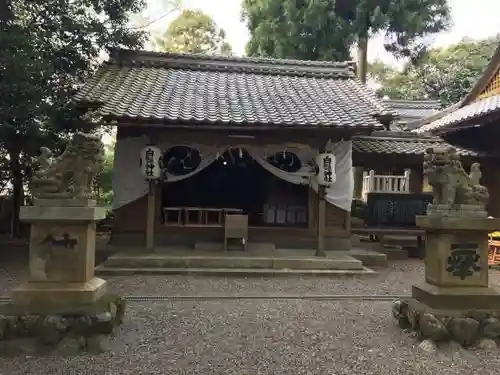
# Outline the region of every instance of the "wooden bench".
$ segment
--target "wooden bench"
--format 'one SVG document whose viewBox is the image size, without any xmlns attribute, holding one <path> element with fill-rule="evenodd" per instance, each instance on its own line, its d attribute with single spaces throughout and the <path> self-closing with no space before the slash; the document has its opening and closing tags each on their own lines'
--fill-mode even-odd
<svg viewBox="0 0 500 375">
<path fill-rule="evenodd" d="M 241 214 L 232 214 L 230 213 L 225 215 L 224 226 L 225 230 L 224 241 L 224 251 L 228 251 L 228 239 L 236 239 L 240 240 L 243 246 L 243 251 L 247 252 L 248 248 L 248 216 Z"/>
</svg>

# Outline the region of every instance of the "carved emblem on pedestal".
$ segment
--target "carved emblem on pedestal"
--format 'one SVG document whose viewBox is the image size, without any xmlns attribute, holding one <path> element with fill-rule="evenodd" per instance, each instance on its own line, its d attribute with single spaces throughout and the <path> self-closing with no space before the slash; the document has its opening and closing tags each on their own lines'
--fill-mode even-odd
<svg viewBox="0 0 500 375">
<path fill-rule="evenodd" d="M 31 273 L 35 275 L 38 280 L 50 280 L 59 279 L 61 274 L 67 275 L 63 277 L 68 277 L 76 271 L 75 257 L 78 251 L 78 240 L 71 237 L 69 233 L 64 233 L 60 236 L 56 236 L 50 233 L 43 236 L 39 243 L 36 254 L 31 261 Z"/>
<path fill-rule="evenodd" d="M 466 243 L 462 244 L 451 244 L 451 254 L 448 258 L 446 271 L 450 273 L 454 276 L 464 280 L 482 269 L 479 265 L 480 257 L 478 250 L 479 246 L 475 243 Z"/>
<path fill-rule="evenodd" d="M 75 239 L 71 238 L 69 234 L 68 233 L 64 233 L 61 239 L 57 239 L 52 235 L 48 235 L 39 243 L 42 245 L 47 245 L 49 244 L 55 247 L 61 247 L 73 249 L 78 243 L 79 242 Z"/>
</svg>

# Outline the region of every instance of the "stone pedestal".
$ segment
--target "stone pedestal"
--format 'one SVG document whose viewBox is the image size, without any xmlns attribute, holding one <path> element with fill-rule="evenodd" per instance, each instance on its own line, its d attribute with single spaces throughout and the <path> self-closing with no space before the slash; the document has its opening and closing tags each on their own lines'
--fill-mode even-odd
<svg viewBox="0 0 500 375">
<path fill-rule="evenodd" d="M 20 219 L 31 224 L 30 245 L 29 278 L 26 282 L 12 291 L 12 304 L 24 306 L 31 311 L 41 308 L 73 307 L 77 304 L 87 305 L 95 302 L 106 294 L 106 282 L 94 276 L 96 232 L 96 222 L 105 218 L 105 209 L 101 207 L 96 207 L 94 201 L 88 200 L 67 200 L 50 199 L 34 201 L 36 205 L 21 207 Z"/>
<path fill-rule="evenodd" d="M 473 345 L 489 339 L 495 347 L 500 341 L 500 294 L 488 286 L 488 233 L 500 227 L 500 219 L 487 218 L 484 210 L 476 207 L 460 206 L 452 209 L 438 207 L 429 208 L 427 216 L 416 217 L 417 225 L 426 229 L 425 282 L 412 288 L 412 299 L 395 301 L 393 308 L 393 315 L 401 327 L 415 330 L 421 339 L 442 342 L 452 340 L 464 346 Z"/>
<path fill-rule="evenodd" d="M 392 313 L 401 328 L 409 328 L 417 332 L 420 338 L 437 342 L 453 340 L 464 346 L 481 345 L 482 340 L 488 340 L 488 347 L 496 347 L 500 342 L 500 294 L 490 287 L 488 281 L 488 233 L 500 229 L 500 219 L 488 218 L 486 208 L 489 196 L 488 189 L 480 184 L 482 176 L 479 163 L 473 163 L 468 174 L 463 167 L 456 149 L 449 147 L 440 149 L 430 148 L 424 153 L 423 172 L 433 192 L 433 204 L 427 207 L 427 215 L 416 217 L 416 224 L 426 230 L 425 283 L 413 286 L 411 299 L 394 301 Z"/>
<path fill-rule="evenodd" d="M 452 310 L 467 310 L 471 308 L 490 310 L 500 310 L 500 294 L 488 287 L 488 233 L 500 227 L 500 219 L 487 218 L 484 211 L 471 211 L 463 210 L 451 215 L 441 215 L 435 211 L 426 216 L 421 216 L 416 219 L 417 225 L 426 229 L 425 283 L 413 286 L 412 295 L 416 300 L 433 309 Z"/>
<path fill-rule="evenodd" d="M 123 322 L 126 299 L 107 294 L 105 281 L 94 276 L 95 259 L 96 222 L 105 218 L 105 209 L 97 206 L 94 200 L 70 197 L 87 197 L 90 193 L 89 183 L 101 172 L 104 155 L 104 148 L 100 137 L 77 132 L 69 142 L 64 152 L 58 156 L 44 146 L 37 161 L 38 167 L 31 182 L 31 190 L 36 198 L 33 206 L 20 207 L 20 219 L 31 224 L 30 241 L 29 277 L 27 281 L 12 291 L 10 302 L 0 302 L 0 356 L 10 353 L 24 357 L 38 353 L 48 355 L 75 355 L 84 351 L 98 354 L 109 349 L 109 339 L 116 326 Z"/>
<path fill-rule="evenodd" d="M 88 200 L 49 200 L 36 200 L 34 206 L 21 207 L 20 218 L 31 224 L 29 277 L 27 281 L 12 291 L 12 301 L 8 303 L 0 303 L 0 356 L 6 353 L 23 356 L 36 354 L 65 355 L 76 355 L 84 351 L 96 354 L 109 350 L 109 339 L 116 326 L 122 324 L 125 311 L 125 299 L 108 294 L 106 290 L 106 281 L 94 276 L 95 258 L 96 222 L 105 218 L 105 208 L 95 207 L 95 202 Z"/>
</svg>

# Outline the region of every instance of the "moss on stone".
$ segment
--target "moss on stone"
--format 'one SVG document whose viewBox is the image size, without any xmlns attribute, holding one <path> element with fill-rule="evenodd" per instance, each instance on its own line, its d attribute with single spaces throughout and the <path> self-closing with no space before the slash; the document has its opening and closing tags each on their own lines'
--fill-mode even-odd
<svg viewBox="0 0 500 375">
<path fill-rule="evenodd" d="M 447 311 L 431 309 L 419 302 L 413 299 L 398 301 L 393 304 L 393 315 L 397 320 L 400 327 L 404 328 L 407 326 L 417 333 L 421 340 L 425 340 L 429 339 L 437 342 L 450 340 L 460 343 L 463 347 L 468 347 L 485 338 L 496 340 L 500 342 L 500 321 L 496 317 L 500 315 L 498 311 L 475 310 L 461 311 Z"/>
<path fill-rule="evenodd" d="M 123 323 L 126 303 L 125 299 L 116 295 L 108 294 L 92 305 L 83 305 L 60 309 L 54 307 L 41 309 L 37 307 L 25 307 L 8 304 L 0 304 L 0 340 L 14 341 L 23 338 L 34 339 L 42 352 L 53 350 L 57 352 L 61 349 L 61 354 L 66 355 L 84 350 L 90 345 L 89 351 L 99 353 L 109 348 L 109 339 L 103 339 L 113 333 L 116 326 Z"/>
<path fill-rule="evenodd" d="M 122 297 L 117 297 L 114 302 L 117 308 L 116 316 L 115 321 L 116 319 L 116 324 L 119 325 L 123 324 L 126 310 L 126 299 Z"/>
</svg>

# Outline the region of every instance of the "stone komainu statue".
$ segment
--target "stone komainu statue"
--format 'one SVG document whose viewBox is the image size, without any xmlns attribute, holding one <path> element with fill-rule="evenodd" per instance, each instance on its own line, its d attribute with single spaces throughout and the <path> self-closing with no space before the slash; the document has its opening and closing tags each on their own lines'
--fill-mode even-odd
<svg viewBox="0 0 500 375">
<path fill-rule="evenodd" d="M 471 174 L 466 173 L 463 167 L 456 149 L 450 147 L 445 149 L 435 149 L 431 148 L 427 149 L 424 156 L 423 171 L 433 189 L 433 204 L 443 206 L 468 205 L 485 207 L 488 201 L 489 196 L 487 188 L 479 184 L 481 176 L 480 167 L 479 163 L 474 163 L 471 167 Z"/>
<path fill-rule="evenodd" d="M 41 147 L 41 155 L 37 158 L 40 168 L 35 174 L 30 186 L 33 196 L 40 199 L 60 198 L 90 198 L 93 179 L 101 172 L 104 158 L 104 147 L 101 138 L 83 133 L 76 133 L 71 140 L 62 154 L 54 158 L 53 152 L 45 147 Z"/>
</svg>

